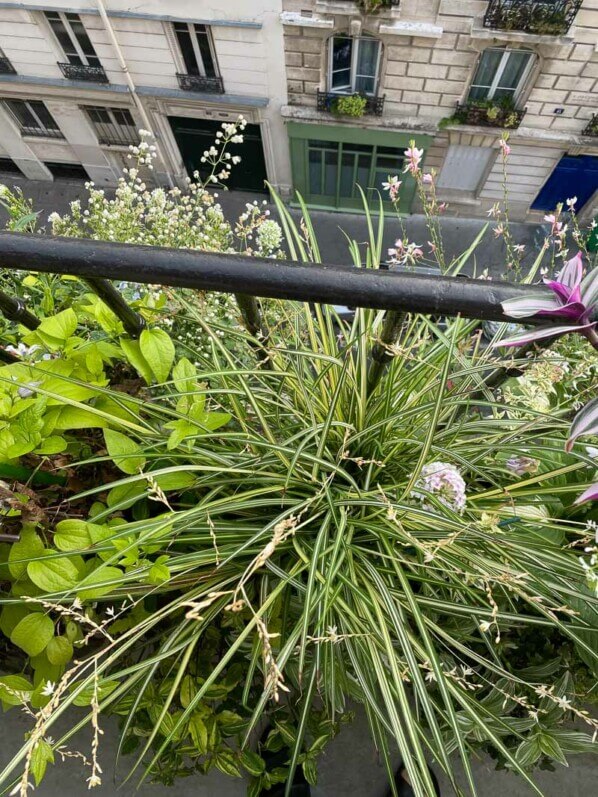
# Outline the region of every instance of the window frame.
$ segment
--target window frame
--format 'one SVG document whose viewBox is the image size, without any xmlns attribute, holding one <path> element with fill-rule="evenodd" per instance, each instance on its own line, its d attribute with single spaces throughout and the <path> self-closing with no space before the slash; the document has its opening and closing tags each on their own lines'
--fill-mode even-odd
<svg viewBox="0 0 598 797">
<path fill-rule="evenodd" d="M 76 15 L 82 27 L 86 30 L 80 15 L 75 12 L 67 12 L 55 10 L 47 10 L 43 12 L 45 20 L 60 50 L 69 63 L 76 66 L 70 59 L 70 55 L 66 52 L 62 44 L 58 38 L 52 26 L 51 17 L 54 16 L 58 18 L 71 42 L 77 56 L 80 60 L 82 66 L 97 67 L 102 65 L 99 57 L 96 52 L 90 37 L 88 37 L 93 53 L 88 55 L 84 52 L 75 32 L 71 26 L 71 20 L 67 18 L 67 13 L 72 13 Z M 94 58 L 98 63 L 90 63 L 89 58 Z"/>
<path fill-rule="evenodd" d="M 85 114 L 88 120 L 92 126 L 97 137 L 99 146 L 117 146 L 128 147 L 130 145 L 137 145 L 139 141 L 138 127 L 130 108 L 126 107 L 89 105 L 81 105 L 80 108 Z M 102 135 L 102 131 L 97 125 L 104 125 L 109 128 L 112 127 L 118 134 L 111 140 L 107 140 L 111 137 Z M 115 113 L 128 114 L 132 121 L 132 125 L 124 125 L 119 122 L 116 117 Z M 93 114 L 99 112 L 106 113 L 110 121 L 108 122 L 98 122 L 94 120 Z M 133 129 L 133 135 L 129 135 L 128 131 L 129 127 Z M 120 141 L 113 140 L 120 137 Z"/>
<path fill-rule="evenodd" d="M 380 80 L 380 70 L 382 55 L 382 44 L 381 40 L 374 36 L 365 35 L 361 36 L 351 36 L 347 34 L 338 33 L 330 37 L 328 51 L 328 65 L 327 76 L 328 92 L 336 94 L 345 94 L 350 95 L 358 93 L 356 88 L 357 68 L 359 57 L 360 43 L 362 40 L 373 41 L 377 44 L 377 57 L 374 78 L 374 88 L 372 92 L 359 92 L 366 96 L 377 97 Z M 336 39 L 347 39 L 351 41 L 350 85 L 346 91 L 344 88 L 333 88 L 333 75 L 334 43 Z M 372 77 L 367 75 L 358 75 L 361 77 Z"/>
<path fill-rule="evenodd" d="M 175 21 L 171 23 L 171 28 L 176 46 L 180 64 L 185 74 L 190 75 L 184 55 L 183 49 L 178 36 L 177 26 L 186 27 L 190 39 L 194 57 L 198 68 L 198 76 L 205 77 L 221 77 L 213 37 L 212 26 L 207 24 L 201 24 L 206 32 L 206 38 L 210 53 L 214 75 L 208 75 L 199 43 L 196 27 L 201 23 L 188 22 L 182 21 Z"/>
<path fill-rule="evenodd" d="M 2 98 L 0 101 L 17 125 L 22 136 L 64 138 L 64 136 L 58 124 L 42 100 L 32 99 L 14 98 L 10 97 L 8 98 Z M 10 105 L 15 102 L 24 104 L 27 111 L 37 124 L 36 128 L 22 124 Z M 47 127 L 31 104 L 38 103 L 42 105 L 47 115 L 54 123 L 55 127 Z"/>
<path fill-rule="evenodd" d="M 501 47 L 487 47 L 479 53 L 479 55 L 468 91 L 467 100 L 477 101 L 470 96 L 473 88 L 485 89 L 488 88 L 488 92 L 486 96 L 482 98 L 478 98 L 479 101 L 493 101 L 497 90 L 505 88 L 500 85 L 500 81 L 506 69 L 510 57 L 512 53 L 524 53 L 528 56 L 526 65 L 512 94 L 513 102 L 516 105 L 520 100 L 531 73 L 537 61 L 537 55 L 534 51 L 523 48 Z M 483 60 L 485 54 L 492 51 L 503 53 L 489 87 L 474 82 Z"/>
<path fill-rule="evenodd" d="M 359 184 L 358 173 L 360 168 L 359 159 L 362 154 L 369 158 L 367 184 L 362 187 L 368 199 L 375 198 L 380 190 L 380 183 L 388 179 L 390 172 L 395 173 L 401 172 L 405 161 L 402 148 L 376 143 L 365 145 L 351 142 L 308 138 L 305 144 L 305 184 L 308 201 L 318 206 L 349 210 L 363 208 L 363 200 L 356 185 Z M 353 159 L 352 166 L 353 172 L 350 184 L 351 188 L 350 194 L 343 194 L 341 185 L 344 166 L 343 159 L 346 154 Z M 318 166 L 320 189 L 324 189 L 324 193 L 312 189 L 311 152 L 320 153 Z M 333 169 L 335 188 L 334 193 L 329 194 L 325 193 L 327 178 L 326 172 L 329 168 Z M 395 158 L 397 162 L 390 170 L 379 161 L 390 157 Z M 334 165 L 326 162 L 326 156 L 331 152 L 337 157 Z M 391 206 L 391 202 L 382 194 L 384 206 Z"/>
</svg>

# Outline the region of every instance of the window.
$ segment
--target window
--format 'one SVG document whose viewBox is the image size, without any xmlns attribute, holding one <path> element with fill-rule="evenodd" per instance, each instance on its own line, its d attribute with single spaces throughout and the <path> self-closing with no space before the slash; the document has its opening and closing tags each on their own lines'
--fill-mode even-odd
<svg viewBox="0 0 598 797">
<path fill-rule="evenodd" d="M 137 126 L 131 112 L 125 108 L 109 108 L 93 106 L 82 106 L 85 112 L 93 125 L 98 137 L 99 144 L 106 145 L 122 145 L 137 144 L 140 138 L 137 130 Z"/>
<path fill-rule="evenodd" d="M 534 54 L 525 50 L 510 50 L 503 48 L 488 48 L 482 52 L 469 93 L 469 100 L 511 100 L 514 104 L 529 73 L 535 58 Z"/>
<path fill-rule="evenodd" d="M 10 112 L 17 122 L 20 128 L 22 135 L 27 135 L 56 138 L 64 138 L 56 122 L 42 101 L 32 100 L 20 100 L 8 99 L 3 101 L 5 106 Z"/>
<path fill-rule="evenodd" d="M 376 94 L 381 49 L 380 42 L 372 37 L 353 38 L 345 36 L 336 36 L 331 39 L 329 58 L 329 91 L 340 93 L 352 93 L 357 92 L 372 95 Z"/>
<path fill-rule="evenodd" d="M 44 164 L 52 174 L 54 178 L 67 180 L 86 181 L 90 179 L 85 169 L 81 164 L 64 162 L 53 162 L 43 161 Z"/>
<path fill-rule="evenodd" d="M 327 205 L 350 207 L 362 207 L 362 202 L 358 184 L 366 191 L 378 189 L 385 196 L 382 185 L 391 175 L 400 173 L 403 166 L 403 156 L 401 150 L 387 147 L 312 139 L 308 141 L 308 184 L 310 201 Z"/>
<path fill-rule="evenodd" d="M 185 66 L 186 71 L 188 75 L 211 77 L 218 77 L 214 48 L 210 30 L 205 24 L 184 23 L 173 23 L 174 30 Z"/>
<path fill-rule="evenodd" d="M 101 63 L 95 51 L 83 24 L 78 14 L 67 12 L 55 12 L 45 11 L 45 16 L 69 63 L 73 65 L 83 66 L 100 67 Z"/>
<path fill-rule="evenodd" d="M 437 187 L 442 189 L 466 192 L 474 196 L 480 187 L 496 157 L 496 150 L 492 147 L 482 147 L 467 145 L 450 145 L 447 152 L 437 183 Z"/>
</svg>

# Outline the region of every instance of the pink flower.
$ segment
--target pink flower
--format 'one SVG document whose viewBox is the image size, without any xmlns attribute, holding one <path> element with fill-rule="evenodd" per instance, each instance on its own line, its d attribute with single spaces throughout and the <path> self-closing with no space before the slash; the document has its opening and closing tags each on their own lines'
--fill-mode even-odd
<svg viewBox="0 0 598 797">
<path fill-rule="evenodd" d="M 383 190 L 388 191 L 390 200 L 394 202 L 398 196 L 400 187 L 402 183 L 399 180 L 397 176 L 389 176 L 388 182 L 383 182 L 382 185 Z"/>
<path fill-rule="evenodd" d="M 430 254 L 434 254 L 436 251 L 437 247 L 433 242 L 429 241 L 427 241 L 427 243 L 430 248 Z"/>
<path fill-rule="evenodd" d="M 551 234 L 554 235 L 560 234 L 560 233 L 565 231 L 561 229 L 563 226 L 561 222 L 559 222 L 554 214 L 548 214 L 544 216 L 544 221 L 552 225 Z"/>
<path fill-rule="evenodd" d="M 414 175 L 417 172 L 425 150 L 416 148 L 415 141 L 411 141 L 409 147 L 404 154 L 408 161 L 404 168 L 403 173 L 409 172 Z"/>
<path fill-rule="evenodd" d="M 448 203 L 444 202 L 438 206 L 438 210 L 440 214 L 441 213 L 445 211 L 448 207 Z"/>
<path fill-rule="evenodd" d="M 433 177 L 431 173 L 425 173 L 422 178 L 423 183 L 426 184 L 432 184 L 433 182 Z"/>
<path fill-rule="evenodd" d="M 505 158 L 509 156 L 511 152 L 511 148 L 510 147 L 505 139 L 500 139 L 499 144 L 501 148 L 503 155 Z"/>
</svg>

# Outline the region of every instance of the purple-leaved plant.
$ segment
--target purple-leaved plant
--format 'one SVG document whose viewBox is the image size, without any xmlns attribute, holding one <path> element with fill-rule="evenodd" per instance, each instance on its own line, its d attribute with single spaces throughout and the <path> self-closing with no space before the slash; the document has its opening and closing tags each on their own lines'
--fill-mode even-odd
<svg viewBox="0 0 598 797">
<path fill-rule="evenodd" d="M 598 348 L 598 268 L 591 269 L 584 278 L 582 255 L 579 251 L 576 256 L 566 263 L 554 280 L 543 280 L 551 290 L 553 295 L 539 292 L 535 295 L 503 302 L 502 306 L 506 315 L 516 319 L 522 319 L 541 316 L 565 318 L 571 321 L 569 325 L 545 327 L 540 327 L 497 342 L 493 346 L 516 346 L 569 333 L 578 333 L 584 335 L 597 350 Z M 582 435 L 598 435 L 598 399 L 593 399 L 578 412 L 572 424 L 569 438 L 566 444 L 566 450 L 571 451 L 575 440 Z M 576 499 L 577 504 L 590 500 L 598 500 L 598 481 Z"/>
<path fill-rule="evenodd" d="M 570 435 L 566 445 L 566 450 L 570 452 L 578 437 L 585 435 L 598 435 L 598 398 L 591 401 L 580 410 L 573 421 L 570 431 Z M 577 504 L 590 500 L 598 500 L 598 482 L 596 482 L 576 499 Z"/>
<path fill-rule="evenodd" d="M 543 280 L 553 293 L 538 292 L 519 299 L 508 300 L 502 303 L 504 313 L 514 319 L 522 319 L 534 317 L 557 317 L 569 322 L 560 326 L 539 327 L 496 342 L 494 346 L 516 346 L 569 333 L 578 333 L 587 337 L 594 347 L 598 349 L 598 268 L 591 270 L 584 278 L 582 256 L 580 252 L 566 263 L 555 279 Z"/>
</svg>

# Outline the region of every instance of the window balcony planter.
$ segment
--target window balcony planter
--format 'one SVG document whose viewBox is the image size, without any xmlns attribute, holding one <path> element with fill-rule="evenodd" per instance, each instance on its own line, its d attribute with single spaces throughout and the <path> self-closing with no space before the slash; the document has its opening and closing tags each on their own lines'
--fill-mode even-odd
<svg viewBox="0 0 598 797">
<path fill-rule="evenodd" d="M 374 13 L 382 8 L 398 7 L 400 3 L 400 0 L 352 0 L 352 2 L 356 2 L 358 6 L 362 11 L 364 13 Z"/>
<path fill-rule="evenodd" d="M 584 129 L 582 133 L 583 136 L 598 137 L 598 114 L 594 114 L 587 125 Z"/>
<path fill-rule="evenodd" d="M 103 66 L 95 66 L 80 64 L 63 63 L 59 62 L 58 64 L 65 78 L 72 80 L 99 83 L 109 83 L 108 79 Z"/>
<path fill-rule="evenodd" d="M 518 109 L 513 106 L 502 105 L 489 101 L 471 101 L 464 104 L 458 104 L 456 111 L 449 121 L 455 123 L 486 127 L 495 127 L 509 129 L 514 129 L 519 127 L 527 109 Z"/>
<path fill-rule="evenodd" d="M 317 110 L 332 113 L 339 116 L 345 116 L 351 118 L 358 118 L 364 115 L 370 115 L 381 116 L 383 112 L 385 99 L 385 95 L 377 96 L 355 93 L 351 95 L 328 92 L 324 92 L 317 90 Z"/>
<path fill-rule="evenodd" d="M 185 91 L 220 94 L 225 93 L 222 77 L 209 77 L 197 75 L 192 75 L 177 73 L 177 78 L 181 89 Z"/>
<path fill-rule="evenodd" d="M 4 57 L 0 57 L 0 74 L 17 74 L 15 69 L 8 58 Z"/>
<path fill-rule="evenodd" d="M 518 31 L 531 34 L 560 36 L 567 33 L 583 0 L 490 0 L 484 19 L 484 27 L 507 31 Z"/>
</svg>

